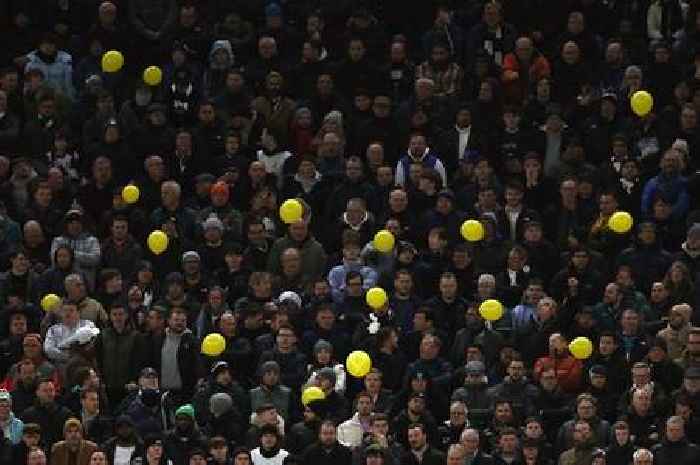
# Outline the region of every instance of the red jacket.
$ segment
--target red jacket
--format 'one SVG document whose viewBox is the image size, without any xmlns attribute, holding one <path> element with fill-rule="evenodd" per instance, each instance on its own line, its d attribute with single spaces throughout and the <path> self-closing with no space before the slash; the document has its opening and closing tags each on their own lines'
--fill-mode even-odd
<svg viewBox="0 0 700 465">
<path fill-rule="evenodd" d="M 551 69 L 548 60 L 542 55 L 538 53 L 535 54 L 529 67 L 527 76 L 523 76 L 523 70 L 521 70 L 521 64 L 515 53 L 508 53 L 504 58 L 502 75 L 501 79 L 503 83 L 506 96 L 515 101 L 520 101 L 528 95 L 530 87 L 540 79 L 551 75 Z M 513 72 L 518 73 L 516 77 Z"/>
<path fill-rule="evenodd" d="M 554 358 L 550 356 L 541 357 L 535 361 L 533 372 L 533 378 L 538 381 L 545 368 L 554 367 L 558 383 L 562 390 L 567 393 L 574 394 L 578 392 L 580 388 L 582 380 L 582 373 L 583 365 L 582 361 L 575 358 L 569 354 L 565 356 Z"/>
</svg>

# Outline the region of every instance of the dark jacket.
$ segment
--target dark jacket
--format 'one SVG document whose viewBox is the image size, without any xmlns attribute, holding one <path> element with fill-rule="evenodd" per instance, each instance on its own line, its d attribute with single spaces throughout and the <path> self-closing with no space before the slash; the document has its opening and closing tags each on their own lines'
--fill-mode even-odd
<svg viewBox="0 0 700 465">
<path fill-rule="evenodd" d="M 333 447 L 329 450 L 317 442 L 306 449 L 303 454 L 303 463 L 307 464 L 322 465 L 352 465 L 352 454 L 349 448 L 336 442 Z"/>
<path fill-rule="evenodd" d="M 41 435 L 43 443 L 47 445 L 51 445 L 63 439 L 63 429 L 66 420 L 73 416 L 70 410 L 63 406 L 53 403 L 46 405 L 40 405 L 37 400 L 34 406 L 30 407 L 23 412 L 21 418 L 24 423 L 38 423 L 41 427 Z"/>
<path fill-rule="evenodd" d="M 111 390 L 115 389 L 119 390 L 124 389 L 126 384 L 137 380 L 142 364 L 141 358 L 143 353 L 141 335 L 133 329 L 127 327 L 123 333 L 119 333 L 114 328 L 110 327 L 103 330 L 99 337 L 97 350 L 98 360 L 106 387 Z"/>
<path fill-rule="evenodd" d="M 177 354 L 177 360 L 180 374 L 182 381 L 182 389 L 184 393 L 193 394 L 198 377 L 199 357 L 199 342 L 191 331 L 185 331 L 182 335 Z M 148 351 L 150 363 L 146 366 L 154 367 L 160 374 L 161 366 L 161 352 L 166 339 L 165 332 L 157 336 L 150 338 L 149 343 Z"/>
<path fill-rule="evenodd" d="M 136 270 L 137 265 L 143 256 L 143 248 L 131 238 L 128 239 L 123 247 L 117 247 L 110 237 L 102 243 L 101 250 L 101 264 L 102 268 L 115 268 L 119 270 L 124 278 L 127 279 L 133 276 Z"/>
<path fill-rule="evenodd" d="M 401 465 L 444 465 L 446 460 L 445 454 L 438 450 L 429 446 L 427 450 L 423 454 L 422 459 L 420 463 L 414 453 L 410 449 L 404 452 L 401 457 Z"/>
<path fill-rule="evenodd" d="M 654 455 L 654 465 L 676 465 L 697 463 L 700 459 L 700 448 L 694 444 L 690 444 L 685 437 L 679 441 L 671 442 L 666 439 L 662 442 L 653 446 L 652 451 Z"/>
</svg>

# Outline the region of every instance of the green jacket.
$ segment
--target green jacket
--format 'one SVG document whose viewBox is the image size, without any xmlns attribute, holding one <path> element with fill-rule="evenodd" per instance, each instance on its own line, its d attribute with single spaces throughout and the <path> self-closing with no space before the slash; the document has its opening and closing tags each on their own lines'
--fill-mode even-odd
<svg viewBox="0 0 700 465">
<path fill-rule="evenodd" d="M 322 276 L 326 269 L 327 255 L 321 244 L 312 237 L 308 237 L 302 244 L 292 240 L 288 235 L 275 241 L 269 253 L 267 267 L 268 271 L 275 274 L 281 272 L 280 260 L 282 253 L 287 249 L 291 247 L 295 247 L 300 249 L 302 261 L 302 268 L 305 276 L 311 278 Z"/>
</svg>

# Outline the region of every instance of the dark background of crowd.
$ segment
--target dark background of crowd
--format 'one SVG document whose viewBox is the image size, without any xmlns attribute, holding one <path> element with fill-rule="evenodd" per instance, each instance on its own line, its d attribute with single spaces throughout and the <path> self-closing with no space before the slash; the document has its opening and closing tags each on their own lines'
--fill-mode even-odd
<svg viewBox="0 0 700 465">
<path fill-rule="evenodd" d="M 672 0 L 334 1 L 4 0 L 0 2 L 0 415 L 2 464 L 294 464 L 375 465 L 692 464 L 700 456 L 700 341 L 700 227 L 700 2 Z M 364 379 L 347 375 L 343 362 L 351 350 L 365 350 L 372 357 L 373 370 Z M 304 219 L 288 226 L 279 219 L 278 206 L 290 197 L 304 204 Z M 630 109 L 629 98 L 642 88 L 654 95 L 654 111 L 641 118 Z M 201 340 L 214 331 L 224 335 L 227 349 L 216 358 L 200 354 Z M 506 314 L 494 324 L 482 320 L 478 305 L 490 297 L 502 301 Z M 580 335 L 593 341 L 594 354 L 583 362 L 570 355 L 567 342 Z M 631 213 L 636 223 L 628 233 L 611 232 L 607 220 L 619 209 Z M 466 219 L 479 219 L 486 233 L 481 241 L 465 242 L 459 228 Z M 364 301 L 367 288 L 381 285 L 389 295 L 388 304 L 373 312 Z M 371 239 L 381 228 L 393 232 L 397 245 L 390 254 L 376 251 Z M 125 66 L 115 73 L 102 72 L 101 58 L 108 49 L 122 52 Z M 153 255 L 145 238 L 159 228 L 170 238 L 166 252 Z M 320 386 L 326 399 L 302 405 L 301 396 L 307 386 Z M 159 65 L 163 81 L 154 87 L 143 82 L 143 69 Z M 126 204 L 121 191 L 127 183 L 139 186 L 139 202 Z M 44 313 L 41 300 L 49 293 L 61 296 L 59 307 Z"/>
</svg>

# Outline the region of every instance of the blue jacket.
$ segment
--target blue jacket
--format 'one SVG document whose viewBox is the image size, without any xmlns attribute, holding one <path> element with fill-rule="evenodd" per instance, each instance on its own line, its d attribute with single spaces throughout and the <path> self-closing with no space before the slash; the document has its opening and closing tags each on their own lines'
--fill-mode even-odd
<svg viewBox="0 0 700 465">
<path fill-rule="evenodd" d="M 331 292 L 333 300 L 336 304 L 340 304 L 344 301 L 346 284 L 345 280 L 348 272 L 353 271 L 358 271 L 362 277 L 363 289 L 366 290 L 376 285 L 378 278 L 378 273 L 371 267 L 358 264 L 351 264 L 346 263 L 334 267 L 329 271 L 328 280 L 331 287 Z"/>
<path fill-rule="evenodd" d="M 50 63 L 45 62 L 38 54 L 36 50 L 31 52 L 27 56 L 28 62 L 25 68 L 25 72 L 35 69 L 39 70 L 44 74 L 46 82 L 50 84 L 54 89 L 59 91 L 71 100 L 75 100 L 75 90 L 73 86 L 73 80 L 72 57 L 69 53 L 62 51 L 58 51 L 54 61 Z"/>
<path fill-rule="evenodd" d="M 641 209 L 643 216 L 647 218 L 651 216 L 652 203 L 657 192 L 663 191 L 669 199 L 673 202 L 672 217 L 675 220 L 680 220 L 687 212 L 689 208 L 689 197 L 687 189 L 687 178 L 679 175 L 670 178 L 661 173 L 648 181 L 644 187 L 642 199 Z"/>
<path fill-rule="evenodd" d="M 9 423 L 9 439 L 12 444 L 15 445 L 20 443 L 22 439 L 23 429 L 24 425 L 23 421 L 15 417 L 14 413 L 10 412 Z"/>
</svg>

